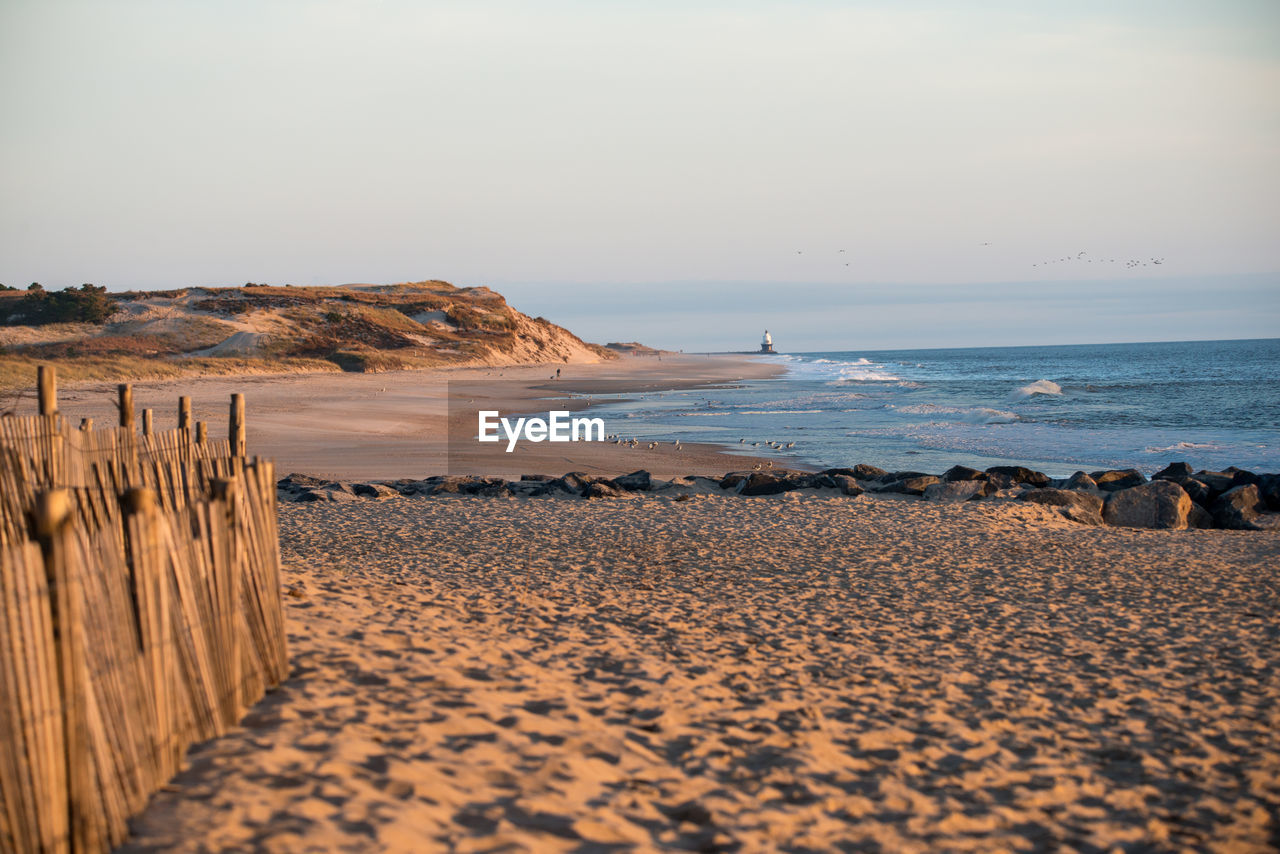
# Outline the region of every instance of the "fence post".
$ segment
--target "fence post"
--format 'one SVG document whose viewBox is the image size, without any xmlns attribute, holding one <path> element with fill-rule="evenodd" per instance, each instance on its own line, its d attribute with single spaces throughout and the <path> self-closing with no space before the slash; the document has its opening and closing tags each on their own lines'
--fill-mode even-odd
<svg viewBox="0 0 1280 854">
<path fill-rule="evenodd" d="M 179 401 L 177 428 L 181 430 L 185 429 L 188 430 L 192 427 L 192 415 L 191 398 L 188 396 L 180 396 Z"/>
<path fill-rule="evenodd" d="M 120 384 L 118 387 L 118 397 L 119 419 L 120 426 L 132 430 L 134 427 L 134 411 L 132 389 L 131 384 Z"/>
<path fill-rule="evenodd" d="M 154 731 L 152 735 L 154 767 L 150 770 L 157 781 L 165 781 L 179 769 L 181 757 L 173 690 L 173 654 L 171 632 L 170 600 L 165 552 L 161 546 L 158 526 L 160 522 L 155 491 L 147 488 L 130 488 L 122 496 L 134 594 L 138 609 L 138 621 L 154 706 Z"/>
<path fill-rule="evenodd" d="M 231 397 L 229 428 L 229 438 L 232 458 L 242 458 L 246 455 L 245 424 L 245 406 L 244 395 L 240 393 L 233 393 Z"/>
<path fill-rule="evenodd" d="M 144 436 L 151 436 L 153 432 L 153 410 L 149 408 L 143 410 L 142 431 Z"/>
<path fill-rule="evenodd" d="M 65 744 L 65 777 L 67 788 L 71 851 L 105 850 L 107 834 L 94 797 L 95 774 L 90 746 L 84 693 L 87 677 L 83 655 L 82 567 L 72 561 L 71 534 L 72 496 L 68 489 L 56 488 L 38 494 L 32 513 L 33 528 L 43 554 L 51 601 Z"/>
<path fill-rule="evenodd" d="M 196 431 L 195 440 L 196 444 L 201 445 L 205 444 L 207 441 L 207 423 L 202 421 L 196 423 Z"/>
<path fill-rule="evenodd" d="M 39 365 L 37 369 L 38 373 L 38 395 L 39 415 L 44 416 L 51 416 L 57 414 L 57 394 L 56 367 L 51 365 Z"/>
</svg>

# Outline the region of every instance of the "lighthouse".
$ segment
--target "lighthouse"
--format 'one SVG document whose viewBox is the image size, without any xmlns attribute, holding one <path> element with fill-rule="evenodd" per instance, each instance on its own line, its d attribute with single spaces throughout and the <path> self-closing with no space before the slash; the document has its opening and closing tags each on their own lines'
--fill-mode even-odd
<svg viewBox="0 0 1280 854">
<path fill-rule="evenodd" d="M 761 353 L 771 353 L 775 352 L 773 346 L 772 340 L 769 331 L 765 330 L 762 340 L 760 350 Z"/>
</svg>

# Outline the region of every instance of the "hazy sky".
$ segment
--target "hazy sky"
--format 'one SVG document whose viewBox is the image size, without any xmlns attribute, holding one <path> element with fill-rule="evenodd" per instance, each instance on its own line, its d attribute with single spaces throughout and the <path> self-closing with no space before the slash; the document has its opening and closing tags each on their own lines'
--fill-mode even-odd
<svg viewBox="0 0 1280 854">
<path fill-rule="evenodd" d="M 89 281 L 120 289 L 204 284 L 385 282 L 435 278 L 507 291 L 516 306 L 601 338 L 637 338 L 668 346 L 719 347 L 717 309 L 756 337 L 766 324 L 786 339 L 828 348 L 857 322 L 909 323 L 914 334 L 902 344 L 1031 343 L 1001 331 L 1039 316 L 1061 342 L 1086 331 L 1150 330 L 1141 338 L 1280 336 L 1280 2 L 1269 0 L 1090 2 L 461 2 L 258 0 L 251 2 L 1 0 L 0 5 L 0 282 L 58 287 Z"/>
</svg>

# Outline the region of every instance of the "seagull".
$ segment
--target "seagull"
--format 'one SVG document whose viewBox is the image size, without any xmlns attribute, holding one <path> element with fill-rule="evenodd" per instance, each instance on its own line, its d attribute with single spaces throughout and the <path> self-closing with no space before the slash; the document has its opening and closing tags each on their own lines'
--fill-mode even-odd
<svg viewBox="0 0 1280 854">
<path fill-rule="evenodd" d="M 770 460 L 765 463 L 765 467 L 770 468 L 774 467 L 773 466 L 773 462 L 774 461 Z"/>
</svg>

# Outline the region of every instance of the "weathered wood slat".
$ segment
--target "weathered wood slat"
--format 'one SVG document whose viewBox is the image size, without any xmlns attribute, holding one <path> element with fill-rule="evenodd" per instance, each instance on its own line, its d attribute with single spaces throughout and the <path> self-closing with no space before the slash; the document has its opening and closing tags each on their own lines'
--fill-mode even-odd
<svg viewBox="0 0 1280 854">
<path fill-rule="evenodd" d="M 128 818 L 176 771 L 189 744 L 226 732 L 263 693 L 286 678 L 288 663 L 282 612 L 273 466 L 244 456 L 243 398 L 232 404 L 233 423 L 227 439 L 210 440 L 202 423 L 193 442 L 189 401 L 180 402 L 178 429 L 158 432 L 145 410 L 141 435 L 133 430 L 131 389 L 120 387 L 121 426 L 96 430 L 58 416 L 53 375 L 41 382 L 40 415 L 0 419 L 0 752 L 0 850 L 7 852 L 101 852 L 126 839 Z"/>
</svg>

